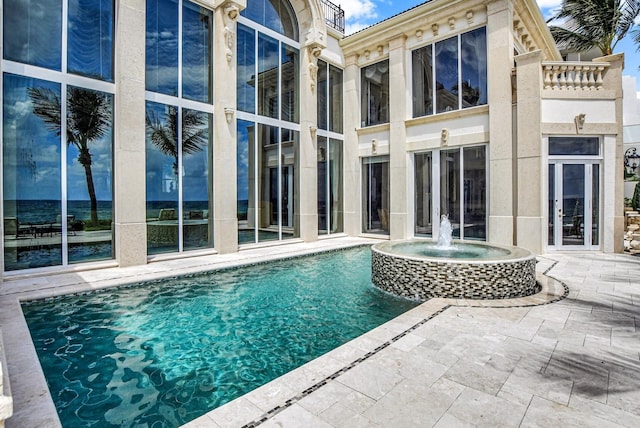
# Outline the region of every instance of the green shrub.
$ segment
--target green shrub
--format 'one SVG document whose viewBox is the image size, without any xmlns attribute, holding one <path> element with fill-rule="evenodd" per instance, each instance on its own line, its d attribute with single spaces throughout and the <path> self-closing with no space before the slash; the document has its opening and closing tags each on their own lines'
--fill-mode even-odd
<svg viewBox="0 0 640 428">
<path fill-rule="evenodd" d="M 640 182 L 638 182 L 635 187 L 634 190 L 633 196 L 631 202 L 631 206 L 632 206 L 634 210 L 638 210 L 640 207 Z"/>
</svg>

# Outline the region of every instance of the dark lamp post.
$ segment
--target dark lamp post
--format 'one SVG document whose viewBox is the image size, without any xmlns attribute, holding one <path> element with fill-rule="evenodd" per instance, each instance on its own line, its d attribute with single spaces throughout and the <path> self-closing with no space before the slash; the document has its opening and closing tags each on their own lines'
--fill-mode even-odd
<svg viewBox="0 0 640 428">
<path fill-rule="evenodd" d="M 624 166 L 629 170 L 631 174 L 635 174 L 636 170 L 640 164 L 640 155 L 636 151 L 636 147 L 630 148 L 625 151 L 624 158 Z"/>
</svg>

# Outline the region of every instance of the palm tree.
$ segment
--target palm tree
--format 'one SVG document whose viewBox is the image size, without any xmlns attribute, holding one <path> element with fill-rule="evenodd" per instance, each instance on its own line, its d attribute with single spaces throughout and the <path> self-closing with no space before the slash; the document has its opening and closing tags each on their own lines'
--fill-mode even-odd
<svg viewBox="0 0 640 428">
<path fill-rule="evenodd" d="M 634 21 L 640 14 L 640 0 L 563 0 L 561 8 L 548 22 L 558 21 L 559 25 L 553 25 L 549 27 L 554 38 L 561 48 L 565 48 L 579 52 L 583 52 L 595 47 L 599 48 L 603 55 L 612 55 L 617 43 L 628 34 L 634 25 Z M 640 33 L 636 37 L 636 41 L 640 43 Z"/>
<path fill-rule="evenodd" d="M 178 175 L 178 126 L 177 109 L 173 106 L 167 106 L 166 123 L 164 123 L 164 118 L 152 111 L 148 111 L 146 117 L 146 125 L 150 135 L 151 142 L 155 145 L 165 154 L 173 157 L 174 161 L 173 166 L 174 174 Z M 183 156 L 201 151 L 208 142 L 208 140 L 205 136 L 206 129 L 202 126 L 205 124 L 204 113 L 192 110 L 182 109 L 182 150 Z"/>
<path fill-rule="evenodd" d="M 90 219 L 92 225 L 98 225 L 97 201 L 91 168 L 92 162 L 92 156 L 89 149 L 89 144 L 105 136 L 111 126 L 112 118 L 111 96 L 100 92 L 74 87 L 68 89 L 66 127 L 67 145 L 73 144 L 79 150 L 78 161 L 84 168 L 90 202 Z M 33 103 L 33 112 L 44 121 L 48 129 L 57 135 L 61 136 L 61 104 L 59 96 L 48 88 L 29 88 L 28 93 Z"/>
</svg>

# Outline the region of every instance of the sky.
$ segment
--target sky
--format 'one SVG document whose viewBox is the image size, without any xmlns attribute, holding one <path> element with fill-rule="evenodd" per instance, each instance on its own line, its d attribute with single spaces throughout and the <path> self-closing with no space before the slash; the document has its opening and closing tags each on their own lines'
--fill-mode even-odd
<svg viewBox="0 0 640 428">
<path fill-rule="evenodd" d="M 350 34 L 404 11 L 424 2 L 423 0 L 331 0 L 335 3 L 339 4 L 345 12 L 346 24 L 345 34 Z M 638 92 L 638 98 L 640 98 L 640 52 L 636 52 L 636 47 L 630 37 L 626 37 L 615 46 L 614 53 L 625 52 L 625 67 L 622 75 L 636 76 L 636 88 Z M 553 15 L 555 9 L 559 7 L 563 0 L 536 0 L 541 9 L 543 16 L 547 19 Z M 640 19 L 636 21 L 640 26 Z"/>
</svg>

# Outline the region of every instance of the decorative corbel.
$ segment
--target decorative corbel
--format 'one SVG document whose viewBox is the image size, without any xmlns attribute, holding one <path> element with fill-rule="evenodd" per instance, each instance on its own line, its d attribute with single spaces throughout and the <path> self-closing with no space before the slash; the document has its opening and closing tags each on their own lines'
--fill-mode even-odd
<svg viewBox="0 0 640 428">
<path fill-rule="evenodd" d="M 437 23 L 433 23 L 431 27 L 434 38 L 436 36 L 438 36 L 439 30 L 439 25 Z"/>
<path fill-rule="evenodd" d="M 372 154 L 377 154 L 377 141 L 376 139 L 372 139 L 371 142 L 371 150 Z"/>
<path fill-rule="evenodd" d="M 467 21 L 469 25 L 473 24 L 474 20 L 474 14 L 472 10 L 470 10 L 466 12 L 466 15 Z"/>
<path fill-rule="evenodd" d="M 322 47 L 316 44 L 311 45 L 307 46 L 309 64 L 308 65 L 309 70 L 310 82 L 311 91 L 314 92 L 316 87 L 317 75 L 318 68 L 317 61 L 322 51 Z"/>
<path fill-rule="evenodd" d="M 234 3 L 228 3 L 224 8 L 224 13 L 223 17 L 224 23 L 225 52 L 228 63 L 229 61 L 230 63 L 233 57 L 233 52 L 235 48 L 235 33 L 236 23 L 239 12 L 239 7 Z"/>
<path fill-rule="evenodd" d="M 234 116 L 235 111 L 236 110 L 230 107 L 225 107 L 224 110 L 225 115 L 227 123 L 231 123 Z"/>
<path fill-rule="evenodd" d="M 448 19 L 448 23 L 451 30 L 455 29 L 456 19 L 455 17 L 451 17 Z"/>
<path fill-rule="evenodd" d="M 379 56 L 382 56 L 383 54 L 384 49 L 383 45 L 379 45 L 378 44 L 377 49 Z"/>
<path fill-rule="evenodd" d="M 423 36 L 423 31 L 420 29 L 419 28 L 416 32 L 416 37 L 418 41 L 421 41 Z"/>
<path fill-rule="evenodd" d="M 364 57 L 368 60 L 370 56 L 370 52 L 369 50 L 365 50 L 364 53 Z"/>
<path fill-rule="evenodd" d="M 444 147 L 448 146 L 449 135 L 449 131 L 447 128 L 443 128 L 441 132 L 441 146 Z"/>
<path fill-rule="evenodd" d="M 317 126 L 313 125 L 310 125 L 309 128 L 310 134 L 312 139 L 315 139 L 317 134 Z"/>
<path fill-rule="evenodd" d="M 583 128 L 585 123 L 586 117 L 585 113 L 580 113 L 582 114 L 579 114 L 574 117 L 574 121 L 576 129 L 576 134 L 579 134 L 580 132 Z"/>
</svg>

